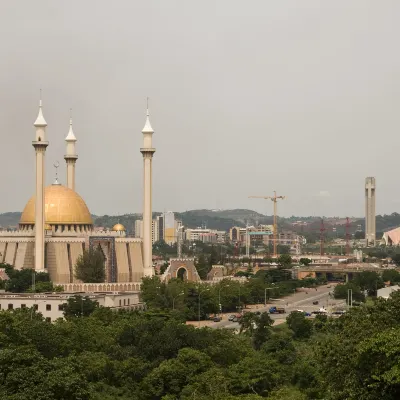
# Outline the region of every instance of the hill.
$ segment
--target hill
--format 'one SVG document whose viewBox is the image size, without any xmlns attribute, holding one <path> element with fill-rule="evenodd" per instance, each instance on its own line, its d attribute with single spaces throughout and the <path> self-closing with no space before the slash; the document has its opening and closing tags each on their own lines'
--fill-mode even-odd
<svg viewBox="0 0 400 400">
<path fill-rule="evenodd" d="M 247 221 L 250 224 L 272 224 L 273 220 L 272 216 L 266 216 L 252 210 L 244 209 L 220 210 L 213 210 L 201 209 L 182 212 L 176 212 L 176 218 L 181 219 L 185 227 L 191 228 L 195 228 L 204 226 L 208 228 L 227 231 L 233 226 L 237 226 L 244 227 Z M 288 218 L 279 217 L 279 223 L 281 228 L 292 229 L 302 232 L 310 231 L 315 232 L 319 232 L 320 226 L 320 219 L 317 217 L 299 217 L 293 216 Z M 112 228 L 112 226 L 119 222 L 125 226 L 130 233 L 134 231 L 134 221 L 141 218 L 141 213 L 136 214 L 114 215 L 115 216 L 106 215 L 100 216 L 92 215 L 96 227 Z M 400 214 L 396 212 L 388 215 L 377 215 L 376 222 L 377 234 L 381 233 L 400 226 Z M 0 227 L 6 228 L 17 226 L 21 216 L 21 212 L 7 212 L 0 215 Z M 344 235 L 345 225 L 345 218 L 325 218 L 325 227 L 331 232 L 335 226 L 338 237 Z M 351 234 L 357 229 L 359 224 L 364 231 L 365 222 L 364 218 L 351 218 Z M 307 227 L 293 227 L 292 223 L 297 221 L 303 221 L 309 223 Z M 162 212 L 153 212 L 153 219 Z"/>
</svg>

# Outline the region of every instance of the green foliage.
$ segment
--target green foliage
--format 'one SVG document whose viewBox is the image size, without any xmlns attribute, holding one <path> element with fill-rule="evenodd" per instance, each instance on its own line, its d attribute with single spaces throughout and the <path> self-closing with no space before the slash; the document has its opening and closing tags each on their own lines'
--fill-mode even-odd
<svg viewBox="0 0 400 400">
<path fill-rule="evenodd" d="M 304 313 L 295 311 L 290 313 L 286 320 L 289 328 L 293 331 L 293 334 L 296 339 L 305 339 L 310 337 L 312 333 L 312 326 L 313 326 L 312 322 L 305 317 Z"/>
<path fill-rule="evenodd" d="M 98 306 L 98 302 L 91 300 L 88 296 L 83 297 L 78 295 L 74 295 L 76 296 L 71 297 L 67 300 L 67 304 L 64 307 L 64 317 L 67 319 L 75 317 L 79 317 L 88 316 L 94 312 Z"/>
<path fill-rule="evenodd" d="M 376 296 L 377 290 L 385 286 L 381 276 L 377 272 L 369 271 L 363 271 L 363 272 L 356 274 L 353 280 L 355 285 L 356 285 L 363 291 L 367 291 L 369 296 Z"/>
<path fill-rule="evenodd" d="M 37 272 L 32 269 L 22 269 L 20 270 L 14 269 L 14 267 L 8 264 L 0 264 L 0 268 L 4 268 L 9 280 L 3 282 L 4 289 L 9 292 L 18 293 L 31 292 L 33 291 L 32 284 L 35 279 L 35 292 L 43 292 L 47 291 L 52 292 L 54 289 L 53 285 L 47 272 Z"/>
<path fill-rule="evenodd" d="M 307 266 L 312 263 L 312 260 L 308 258 L 300 258 L 299 262 L 301 266 L 302 265 Z"/>
<path fill-rule="evenodd" d="M 278 257 L 277 261 L 278 265 L 282 268 L 290 268 L 292 264 L 292 259 L 290 255 L 288 254 L 282 254 Z"/>
<path fill-rule="evenodd" d="M 105 275 L 104 256 L 100 248 L 89 247 L 89 249 L 83 251 L 83 254 L 78 257 L 75 267 L 75 277 L 85 283 L 100 283 L 105 281 Z"/>
<path fill-rule="evenodd" d="M 339 284 L 335 286 L 333 294 L 335 299 L 346 299 L 347 302 L 348 296 L 348 290 L 352 289 L 352 295 L 353 301 L 359 301 L 357 302 L 365 301 L 365 297 L 361 290 L 359 286 L 357 286 L 354 282 L 350 282 L 346 284 Z"/>
<path fill-rule="evenodd" d="M 12 311 L 0 311 L 0 398 L 15 400 L 72 399 L 95 400 L 179 400 L 259 400 L 263 399 L 280 400 L 343 400 L 374 399 L 397 400 L 400 396 L 400 293 L 394 293 L 389 300 L 378 299 L 374 302 L 354 309 L 337 319 L 319 316 L 312 322 L 301 313 L 291 313 L 286 323 L 273 328 L 269 314 L 245 313 L 242 322 L 242 333 L 237 334 L 225 329 L 196 328 L 181 323 L 172 313 L 153 310 L 149 312 L 116 311 L 96 306 L 82 318 L 71 317 L 49 324 L 35 310 L 19 309 Z M 145 284 L 159 290 L 170 300 L 168 291 L 180 290 L 182 282 L 161 286 L 159 280 L 151 278 Z M 225 281 L 221 291 L 230 297 L 231 282 Z M 74 308 L 79 308 L 81 298 L 72 300 Z"/>
<path fill-rule="evenodd" d="M 400 282 L 400 272 L 394 269 L 387 269 L 389 270 L 384 270 L 382 274 L 382 280 L 385 282 L 398 283 Z"/>
</svg>

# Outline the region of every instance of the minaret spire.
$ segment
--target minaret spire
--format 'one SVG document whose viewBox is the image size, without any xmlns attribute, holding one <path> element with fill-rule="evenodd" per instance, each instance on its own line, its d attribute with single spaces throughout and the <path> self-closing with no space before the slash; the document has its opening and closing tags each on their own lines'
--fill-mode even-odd
<svg viewBox="0 0 400 400">
<path fill-rule="evenodd" d="M 152 276 L 154 273 L 152 259 L 152 160 L 155 150 L 152 146 L 152 136 L 154 132 L 150 123 L 148 99 L 147 97 L 147 108 L 145 125 L 142 131 L 143 137 L 143 146 L 140 150 L 143 156 L 144 173 L 143 198 L 143 254 L 144 276 Z"/>
<path fill-rule="evenodd" d="M 44 209 L 45 199 L 44 191 L 45 171 L 45 155 L 46 149 L 49 143 L 46 140 L 46 130 L 47 124 L 43 115 L 42 109 L 41 90 L 40 92 L 39 113 L 34 125 L 36 130 L 35 139 L 32 143 L 35 150 L 36 158 L 36 188 L 35 211 L 35 271 L 43 271 L 45 267 L 44 262 L 45 259 L 44 254 L 45 249 L 44 242 L 44 237 L 45 215 Z"/>
<path fill-rule="evenodd" d="M 70 109 L 70 124 L 68 133 L 65 139 L 66 143 L 66 155 L 64 156 L 67 166 L 67 187 L 75 191 L 75 165 L 78 158 L 75 145 L 77 140 L 74 134 L 72 126 L 72 109 Z"/>
</svg>

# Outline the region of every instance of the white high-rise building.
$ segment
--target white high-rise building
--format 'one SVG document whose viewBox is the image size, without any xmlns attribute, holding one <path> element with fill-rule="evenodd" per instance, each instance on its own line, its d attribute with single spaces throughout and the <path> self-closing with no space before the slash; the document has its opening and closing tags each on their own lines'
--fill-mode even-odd
<svg viewBox="0 0 400 400">
<path fill-rule="evenodd" d="M 135 233 L 134 234 L 135 238 L 142 238 L 143 236 L 143 220 L 136 220 L 134 226 Z"/>
<path fill-rule="evenodd" d="M 159 240 L 159 228 L 158 219 L 152 220 L 151 240 L 152 244 L 153 244 Z M 143 220 L 136 220 L 135 223 L 135 237 L 138 238 L 143 238 Z"/>
</svg>

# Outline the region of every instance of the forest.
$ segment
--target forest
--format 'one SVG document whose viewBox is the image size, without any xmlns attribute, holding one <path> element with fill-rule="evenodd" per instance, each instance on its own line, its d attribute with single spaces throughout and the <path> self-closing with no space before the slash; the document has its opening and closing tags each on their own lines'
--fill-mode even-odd
<svg viewBox="0 0 400 400">
<path fill-rule="evenodd" d="M 350 400 L 399 399 L 400 393 L 400 293 L 387 300 L 379 299 L 351 310 L 340 318 L 332 319 L 320 316 L 311 321 L 297 311 L 289 315 L 286 323 L 273 328 L 268 314 L 247 314 L 242 319 L 240 333 L 222 329 L 198 328 L 187 325 L 172 312 L 150 309 L 146 311 L 114 311 L 96 306 L 85 316 L 70 314 L 54 323 L 46 322 L 41 315 L 26 309 L 0 312 L 0 398 L 12 400 L 112 400 L 116 399 L 163 400 L 260 400 L 264 399 L 295 400 L 319 399 L 334 400 Z"/>
</svg>

